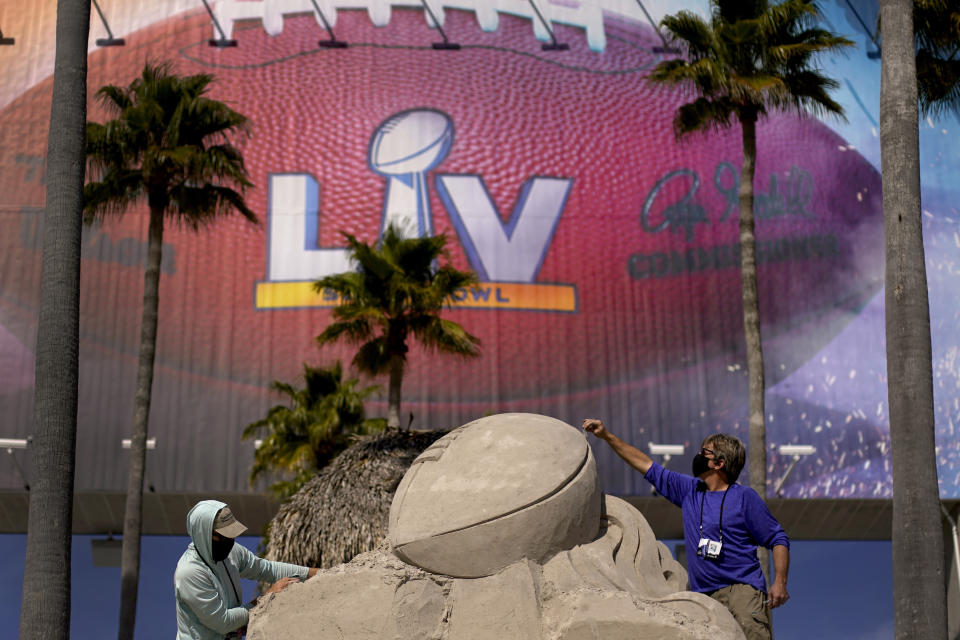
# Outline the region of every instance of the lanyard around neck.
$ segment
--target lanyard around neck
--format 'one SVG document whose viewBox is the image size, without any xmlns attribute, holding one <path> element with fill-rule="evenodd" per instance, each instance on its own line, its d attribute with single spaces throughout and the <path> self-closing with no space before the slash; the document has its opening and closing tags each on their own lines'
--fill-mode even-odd
<svg viewBox="0 0 960 640">
<path fill-rule="evenodd" d="M 724 492 L 721 502 L 720 508 L 719 527 L 719 542 L 722 542 L 723 537 L 722 528 L 723 508 L 727 494 L 732 485 L 731 483 Z M 703 523 L 704 501 L 707 492 L 705 489 L 701 496 L 701 498 L 699 528 L 700 537 L 703 538 Z"/>
<path fill-rule="evenodd" d="M 236 586 L 229 571 L 229 567 L 225 561 L 219 561 L 224 564 L 224 566 L 228 579 L 229 580 L 234 594 L 239 605 L 242 605 L 242 599 L 241 599 Z M 216 572 L 212 566 L 206 561 L 201 553 L 199 553 L 199 549 L 197 549 L 197 554 L 214 576 L 215 580 L 217 576 Z"/>
</svg>

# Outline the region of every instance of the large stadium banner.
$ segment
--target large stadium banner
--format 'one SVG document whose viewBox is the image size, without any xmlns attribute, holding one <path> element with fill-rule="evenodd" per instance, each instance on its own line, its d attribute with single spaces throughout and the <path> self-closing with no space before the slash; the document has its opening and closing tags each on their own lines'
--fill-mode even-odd
<svg viewBox="0 0 960 640">
<path fill-rule="evenodd" d="M 88 77 L 91 121 L 108 117 L 93 95 L 105 84 L 127 85 L 149 62 L 169 61 L 182 74 L 213 73 L 211 95 L 251 118 L 252 138 L 238 140 L 256 187 L 247 195 L 261 225 L 229 218 L 204 231 L 169 227 L 163 249 L 158 344 L 148 477 L 158 491 L 244 490 L 254 444 L 240 439 L 241 430 L 279 400 L 267 387 L 274 380 L 296 382 L 303 365 L 351 361 L 351 346 L 317 348 L 314 339 L 330 321 L 335 297 L 311 290 L 315 279 L 350 269 L 342 231 L 372 242 L 394 221 L 412 235 L 446 234 L 452 263 L 479 275 L 479 288 L 457 292 L 445 314 L 482 339 L 482 357 L 469 361 L 411 349 L 403 389 L 403 412 L 417 429 L 452 427 L 492 412 L 519 411 L 549 414 L 576 425 L 585 417 L 603 417 L 616 432 L 637 444 L 684 444 L 687 452 L 670 463 L 685 468 L 702 437 L 720 430 L 747 437 L 747 391 L 740 288 L 737 192 L 742 157 L 739 128 L 676 140 L 670 122 L 690 95 L 649 85 L 645 76 L 669 55 L 653 22 L 681 8 L 706 13 L 703 1 L 385 0 L 221 0 L 206 5 L 200 0 L 102 0 L 93 16 Z M 758 125 L 756 204 L 760 299 L 768 391 L 769 475 L 774 482 L 792 460 L 777 453 L 777 444 L 811 444 L 817 452 L 799 464 L 782 492 L 791 497 L 884 497 L 891 493 L 882 300 L 883 246 L 878 133 L 879 71 L 873 2 L 825 2 L 823 25 L 858 42 L 849 57 L 823 60 L 824 72 L 838 80 L 847 121 L 773 112 Z M 55 1 L 1 0 L 0 30 L 16 42 L 0 52 L 0 438 L 29 436 L 41 257 L 45 159 L 52 84 Z M 130 431 L 148 216 L 143 204 L 119 219 L 84 229 L 82 256 L 81 389 L 77 489 L 122 490 L 127 465 L 119 443 Z M 940 474 L 943 497 L 960 497 L 955 428 L 960 412 L 956 263 L 960 256 L 957 122 L 952 115 L 922 124 L 924 206 L 932 307 Z M 605 490 L 622 495 L 648 492 L 639 477 L 598 447 Z M 99 46 L 108 26 L 126 46 Z M 0 481 L 9 489 L 21 481 L 5 466 Z M 384 393 L 367 408 L 385 414 Z M 346 48 L 321 46 L 334 35 Z M 236 47 L 210 46 L 230 38 Z"/>
</svg>

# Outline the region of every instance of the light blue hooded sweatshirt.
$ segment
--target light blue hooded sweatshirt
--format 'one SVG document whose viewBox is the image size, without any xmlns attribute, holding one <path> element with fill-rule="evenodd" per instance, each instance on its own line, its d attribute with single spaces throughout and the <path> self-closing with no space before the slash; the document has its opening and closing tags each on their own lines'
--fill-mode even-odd
<svg viewBox="0 0 960 640">
<path fill-rule="evenodd" d="M 212 558 L 212 542 L 213 524 L 217 513 L 227 504 L 214 500 L 204 500 L 194 506 L 187 515 L 187 530 L 192 540 L 178 562 L 175 574 L 175 593 L 177 608 L 177 640 L 222 640 L 226 635 L 247 625 L 249 617 L 248 607 L 243 605 L 240 577 L 261 581 L 274 582 L 285 577 L 298 577 L 304 580 L 308 577 L 308 568 L 291 564 L 269 561 L 258 557 L 240 544 L 234 545 L 225 561 L 215 563 Z"/>
</svg>

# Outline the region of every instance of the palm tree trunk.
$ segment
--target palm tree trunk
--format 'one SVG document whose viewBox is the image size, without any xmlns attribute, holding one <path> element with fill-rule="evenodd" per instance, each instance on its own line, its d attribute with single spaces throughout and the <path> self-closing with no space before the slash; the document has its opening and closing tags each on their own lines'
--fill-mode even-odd
<svg viewBox="0 0 960 640">
<path fill-rule="evenodd" d="M 908 0 L 880 0 L 883 31 L 881 105 L 881 130 L 882 194 L 886 248 L 885 299 L 886 341 L 893 484 L 892 560 L 893 564 L 895 633 L 897 639 L 947 637 L 947 618 L 943 549 L 935 443 L 930 324 L 921 217 L 917 88 L 913 24 L 913 3 Z"/>
<path fill-rule="evenodd" d="M 401 389 L 404 365 L 404 356 L 394 353 L 390 359 L 387 427 L 395 429 L 399 428 L 400 424 Z"/>
<path fill-rule="evenodd" d="M 764 366 L 761 335 L 756 257 L 754 206 L 754 187 L 756 152 L 756 113 L 747 113 L 740 117 L 742 132 L 743 160 L 739 189 L 739 225 L 741 256 L 742 300 L 748 375 L 749 419 L 749 471 L 750 486 L 766 501 L 766 483 L 765 389 Z M 768 587 L 770 583 L 769 568 L 769 552 L 765 547 L 759 547 L 758 555 Z"/>
<path fill-rule="evenodd" d="M 135 397 L 133 427 L 131 438 L 130 461 L 125 509 L 121 566 L 121 599 L 118 640 L 132 640 L 134 634 L 140 562 L 140 540 L 142 528 L 142 506 L 147 434 L 150 408 L 158 319 L 160 269 L 161 265 L 163 230 L 163 208 L 151 205 L 149 226 L 147 261 L 144 282 L 140 348 Z"/>
<path fill-rule="evenodd" d="M 87 52 L 90 0 L 59 0 L 57 7 L 56 51 L 46 174 L 46 198 L 40 304 L 36 353 L 35 403 L 33 417 L 33 456 L 35 472 L 31 485 L 19 638 L 52 640 L 69 638 L 72 516 L 77 418 L 78 382 L 80 254 L 85 154 Z"/>
</svg>

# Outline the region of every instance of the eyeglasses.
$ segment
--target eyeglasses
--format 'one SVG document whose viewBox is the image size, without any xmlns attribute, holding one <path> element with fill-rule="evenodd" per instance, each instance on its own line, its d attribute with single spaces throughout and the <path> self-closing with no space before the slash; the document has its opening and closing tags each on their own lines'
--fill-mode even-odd
<svg viewBox="0 0 960 640">
<path fill-rule="evenodd" d="M 714 457 L 715 458 L 716 457 L 716 453 L 712 450 L 707 448 L 701 448 L 699 452 L 703 455 L 709 455 Z"/>
</svg>

